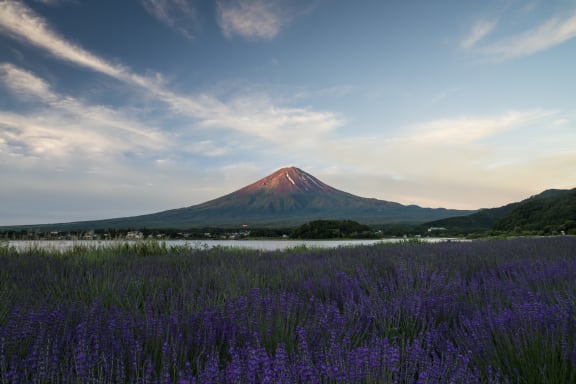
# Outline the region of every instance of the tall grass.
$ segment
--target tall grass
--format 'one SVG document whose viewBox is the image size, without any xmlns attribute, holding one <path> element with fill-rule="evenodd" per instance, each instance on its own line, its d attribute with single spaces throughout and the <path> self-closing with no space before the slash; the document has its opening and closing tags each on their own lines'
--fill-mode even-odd
<svg viewBox="0 0 576 384">
<path fill-rule="evenodd" d="M 20 253 L 8 248 L 0 249 L 0 383 L 30 382 L 145 383 L 576 383 L 576 238 L 569 237 L 552 238 L 480 241 L 469 243 L 405 244 L 317 250 L 303 249 L 269 252 L 253 250 L 171 248 L 162 243 L 147 242 L 111 247 L 78 247 L 61 252 L 35 248 Z"/>
</svg>

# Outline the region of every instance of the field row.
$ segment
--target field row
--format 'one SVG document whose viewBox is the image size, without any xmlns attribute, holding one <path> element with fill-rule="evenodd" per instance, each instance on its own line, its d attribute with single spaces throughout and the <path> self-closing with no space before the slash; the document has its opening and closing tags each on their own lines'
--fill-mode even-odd
<svg viewBox="0 0 576 384">
<path fill-rule="evenodd" d="M 576 237 L 480 241 L 457 243 L 379 245 L 319 250 L 263 251 L 250 250 L 167 248 L 156 242 L 103 248 L 78 247 L 62 252 L 38 249 L 19 254 L 6 247 L 0 249 L 0 383 L 458 383 L 576 383 Z"/>
</svg>

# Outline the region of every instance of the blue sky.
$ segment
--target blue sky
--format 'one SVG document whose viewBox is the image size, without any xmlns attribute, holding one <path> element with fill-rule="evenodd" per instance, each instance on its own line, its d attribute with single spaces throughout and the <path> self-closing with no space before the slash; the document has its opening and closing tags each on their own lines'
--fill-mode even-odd
<svg viewBox="0 0 576 384">
<path fill-rule="evenodd" d="M 499 206 L 551 188 L 575 188 L 576 184 L 576 0 L 403 1 L 285 0 L 97 0 L 0 0 L 0 225 L 60 222 L 128 216 L 197 204 L 224 195 L 288 165 L 297 166 L 335 187 L 362 196 L 424 206 L 471 209 Z"/>
</svg>

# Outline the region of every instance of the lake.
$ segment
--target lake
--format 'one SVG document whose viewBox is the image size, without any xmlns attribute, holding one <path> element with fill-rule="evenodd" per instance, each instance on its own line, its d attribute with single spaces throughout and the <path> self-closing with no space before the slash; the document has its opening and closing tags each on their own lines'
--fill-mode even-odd
<svg viewBox="0 0 576 384">
<path fill-rule="evenodd" d="M 380 243 L 399 243 L 408 240 L 403 238 L 392 238 L 388 239 L 341 240 L 167 240 L 163 241 L 168 247 L 177 246 L 188 246 L 199 249 L 218 247 L 243 248 L 265 250 L 281 250 L 291 248 L 304 246 L 310 248 L 332 248 L 365 245 L 370 245 Z M 71 248 L 75 246 L 83 246 L 104 247 L 114 245 L 121 243 L 134 243 L 141 240 L 131 241 L 133 240 L 106 240 L 102 241 L 98 240 L 15 240 L 8 241 L 8 245 L 14 247 L 16 250 L 21 251 L 32 248 L 53 249 L 63 251 Z M 461 241 L 463 239 L 448 238 L 418 238 L 419 241 L 428 242 Z"/>
</svg>

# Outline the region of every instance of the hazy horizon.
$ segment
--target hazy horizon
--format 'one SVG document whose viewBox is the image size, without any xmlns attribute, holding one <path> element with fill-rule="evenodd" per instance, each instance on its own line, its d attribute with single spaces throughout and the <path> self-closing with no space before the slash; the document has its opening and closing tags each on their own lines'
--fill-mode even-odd
<svg viewBox="0 0 576 384">
<path fill-rule="evenodd" d="M 0 1 L 0 225 L 55 223 L 134 216 L 203 203 L 242 188 L 285 166 L 297 166 L 331 186 L 359 196 L 435 208 L 474 209 L 502 206 L 552 188 L 567 189 L 576 187 L 576 109 L 573 92 L 576 87 L 573 65 L 576 53 L 576 3 L 571 0 L 546 1 L 422 2 L 264 0 L 151 0 L 82 2 L 73 0 Z"/>
</svg>

